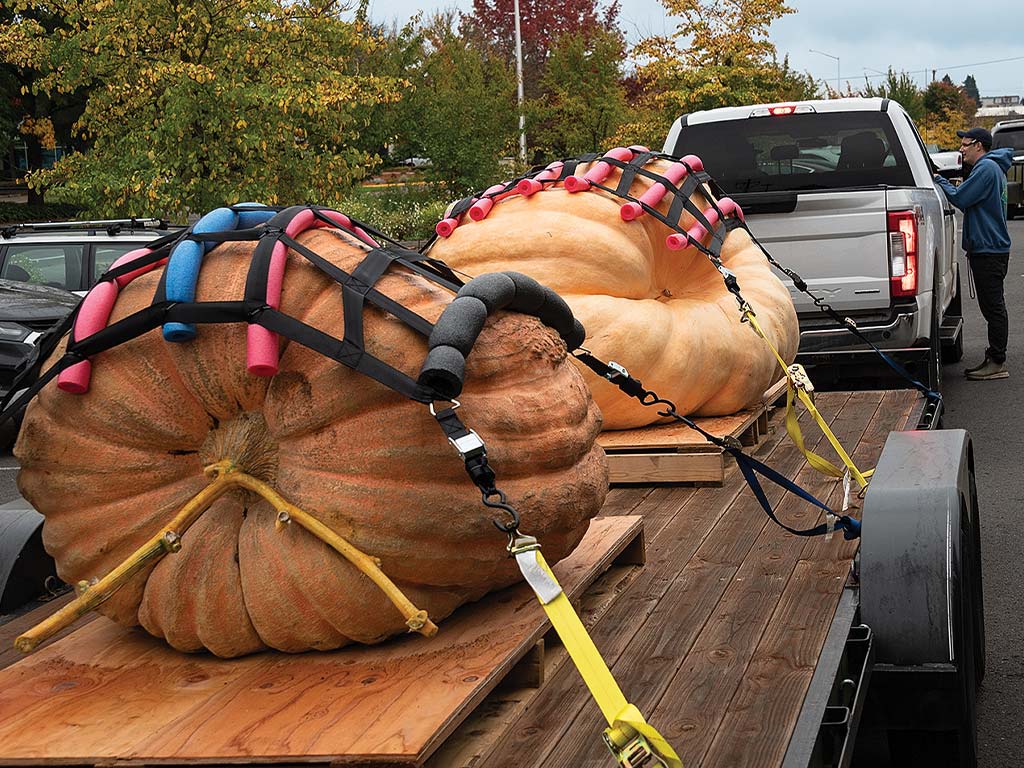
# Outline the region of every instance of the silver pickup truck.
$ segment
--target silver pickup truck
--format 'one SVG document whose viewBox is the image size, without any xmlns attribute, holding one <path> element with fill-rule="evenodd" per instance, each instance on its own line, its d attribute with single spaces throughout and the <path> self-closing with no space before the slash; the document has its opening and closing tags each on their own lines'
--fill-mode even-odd
<svg viewBox="0 0 1024 768">
<path fill-rule="evenodd" d="M 694 154 L 702 157 L 706 169 L 745 212 L 750 229 L 777 261 L 803 277 L 812 293 L 855 322 L 864 335 L 906 365 L 920 379 L 936 389 L 941 381 L 942 362 L 958 361 L 963 354 L 956 215 L 933 181 L 933 164 L 913 122 L 898 103 L 884 98 L 850 98 L 723 108 L 683 115 L 672 126 L 663 151 L 675 155 Z M 827 368 L 837 378 L 866 373 L 878 357 L 816 307 L 813 300 L 780 274 L 790 287 L 801 323 L 800 359 L 805 365 Z"/>
</svg>

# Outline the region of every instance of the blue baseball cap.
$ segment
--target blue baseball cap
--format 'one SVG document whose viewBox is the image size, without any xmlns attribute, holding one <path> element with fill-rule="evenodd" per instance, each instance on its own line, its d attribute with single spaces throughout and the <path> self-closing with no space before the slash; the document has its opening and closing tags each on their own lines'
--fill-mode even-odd
<svg viewBox="0 0 1024 768">
<path fill-rule="evenodd" d="M 957 137 L 973 139 L 977 141 L 987 150 L 991 148 L 993 141 L 991 133 L 985 129 L 980 127 L 976 127 L 965 131 L 957 130 Z"/>
</svg>

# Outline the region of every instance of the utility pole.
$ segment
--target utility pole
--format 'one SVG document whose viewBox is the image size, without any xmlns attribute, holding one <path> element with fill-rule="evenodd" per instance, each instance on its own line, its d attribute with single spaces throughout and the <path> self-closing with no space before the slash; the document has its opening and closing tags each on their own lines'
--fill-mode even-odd
<svg viewBox="0 0 1024 768">
<path fill-rule="evenodd" d="M 519 0 L 514 0 L 514 19 L 516 54 L 516 64 L 519 122 L 520 161 L 525 165 L 527 160 L 527 149 L 525 129 L 524 98 L 522 43 Z"/>
</svg>

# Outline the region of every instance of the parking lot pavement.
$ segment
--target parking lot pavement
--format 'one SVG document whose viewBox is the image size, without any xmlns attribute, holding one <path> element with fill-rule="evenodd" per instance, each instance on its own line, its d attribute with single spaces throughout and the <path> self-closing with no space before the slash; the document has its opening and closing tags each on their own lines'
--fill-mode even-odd
<svg viewBox="0 0 1024 768">
<path fill-rule="evenodd" d="M 16 478 L 18 466 L 17 462 L 9 450 L 7 452 L 0 454 L 0 503 L 5 503 L 19 497 L 16 485 Z"/>
<path fill-rule="evenodd" d="M 1024 748 L 1024 730 L 1006 725 L 1019 723 L 1024 704 L 1024 653 L 1019 640 L 1024 636 L 1024 615 L 1019 590 L 1020 561 L 1024 550 L 1024 528 L 1021 524 L 1021 509 L 1024 496 L 1021 486 L 1021 458 L 1024 454 L 1024 420 L 1020 404 L 1024 401 L 1024 219 L 1008 222 L 1013 246 L 1005 286 L 1010 325 L 1008 355 L 1009 379 L 975 383 L 965 380 L 962 369 L 981 361 L 986 347 L 986 327 L 975 300 L 965 294 L 963 303 L 965 316 L 965 360 L 944 368 L 945 427 L 968 429 L 974 442 L 980 511 L 986 625 L 987 673 L 978 697 L 979 768 L 1000 768 L 1020 764 Z"/>
</svg>

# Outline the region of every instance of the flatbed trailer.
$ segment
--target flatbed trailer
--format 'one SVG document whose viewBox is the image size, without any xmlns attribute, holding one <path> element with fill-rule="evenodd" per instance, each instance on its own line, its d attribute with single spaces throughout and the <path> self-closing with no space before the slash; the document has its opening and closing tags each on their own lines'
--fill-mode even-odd
<svg viewBox="0 0 1024 768">
<path fill-rule="evenodd" d="M 841 536 L 801 538 L 768 521 L 734 465 L 719 488 L 667 485 L 614 488 L 601 514 L 624 518 L 623 531 L 642 518 L 643 536 L 610 550 L 587 586 L 567 590 L 626 696 L 675 748 L 688 768 L 916 764 L 905 757 L 934 750 L 932 765 L 973 765 L 973 691 L 984 669 L 976 506 L 953 522 L 961 530 L 956 553 L 935 544 L 948 558 L 919 567 L 914 578 L 880 567 L 870 597 L 864 600 L 856 567 L 859 557 L 886 557 L 866 520 L 863 545 Z M 83 737 L 83 723 L 63 713 L 60 696 L 69 687 L 80 686 L 76 707 L 88 713 L 89 696 L 104 697 L 103 678 L 146 663 L 144 656 L 97 664 L 80 651 L 86 631 L 98 634 L 102 617 L 56 641 L 46 671 L 68 679 L 47 678 L 45 691 L 28 672 L 34 657 L 18 661 L 9 644 L 15 628 L 0 626 L 0 722 L 17 712 L 21 695 L 39 706 L 19 724 L 0 725 L 0 765 L 281 764 L 475 766 L 598 766 L 612 763 L 600 736 L 605 724 L 571 662 L 524 585 L 487 600 L 507 605 L 507 614 L 490 619 L 497 628 L 529 625 L 522 642 L 480 673 L 470 653 L 493 653 L 494 641 L 458 645 L 460 682 L 486 680 L 450 707 L 432 736 L 415 743 L 407 736 L 425 704 L 385 686 L 382 701 L 392 702 L 364 722 L 367 729 L 389 724 L 394 734 L 376 754 L 347 751 L 307 735 L 305 749 L 282 718 L 239 718 L 238 733 L 224 733 L 231 719 L 218 718 L 221 752 L 188 751 L 202 737 L 204 696 L 187 706 L 167 706 L 177 691 L 210 684 L 202 672 L 160 674 L 161 694 L 149 696 L 150 707 L 167 709 L 162 728 L 178 728 L 177 750 L 147 753 L 132 742 L 101 755 Z M 926 403 L 913 391 L 818 393 L 816 405 L 861 468 L 875 465 L 892 431 L 914 430 Z M 843 483 L 813 472 L 787 435 L 777 411 L 761 444 L 746 450 L 836 508 L 843 502 Z M 338 726 L 352 701 L 328 686 L 291 719 L 308 733 Z M 333 653 L 276 658 L 280 678 L 322 680 L 309 666 L 329 667 Z M 936 577 L 956 587 L 945 619 L 902 584 L 927 589 Z M 776 511 L 794 529 L 817 524 L 818 510 L 787 496 Z M 261 688 L 251 676 L 230 692 L 213 686 L 224 705 L 244 712 Z M 910 478 L 933 490 L 955 480 L 936 458 L 937 484 L 909 458 Z M 124 732 L 136 718 L 129 707 L 119 722 L 92 723 L 94 729 Z M 879 537 L 899 543 L 905 531 L 877 523 Z M 931 640 L 942 649 L 948 628 L 949 658 L 926 658 Z M 899 628 L 898 621 L 933 612 L 927 626 Z M 448 621 L 469 622 L 481 606 L 466 606 Z M 825 451 L 812 428 L 805 426 L 809 448 Z M 161 728 L 148 710 L 145 731 L 147 738 Z M 765 488 L 773 504 L 780 502 L 781 489 Z M 880 491 L 876 505 L 902 497 Z M 287 688 L 293 701 L 301 701 L 302 686 Z M 401 641 L 414 653 L 418 637 Z M 422 697 L 437 702 L 427 688 Z"/>
</svg>

